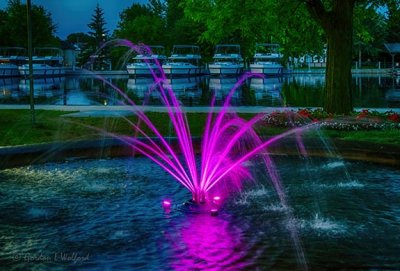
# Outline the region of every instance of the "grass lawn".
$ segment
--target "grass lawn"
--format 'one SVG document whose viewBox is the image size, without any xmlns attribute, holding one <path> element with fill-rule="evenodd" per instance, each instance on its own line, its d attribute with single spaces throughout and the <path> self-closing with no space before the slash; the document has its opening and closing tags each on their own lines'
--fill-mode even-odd
<svg viewBox="0 0 400 271">
<path fill-rule="evenodd" d="M 127 120 L 120 117 L 89 117 L 79 118 L 61 116 L 73 112 L 36 110 L 36 125 L 32 128 L 31 121 L 30 110 L 0 110 L 0 146 L 9 146 L 40 143 L 45 143 L 71 140 L 94 139 L 102 138 L 106 136 L 103 131 L 133 136 L 134 132 Z M 344 131 L 324 130 L 322 133 L 328 137 L 354 141 L 363 141 L 384 144 L 391 144 L 400 146 L 400 130 L 396 129 L 390 130 L 354 131 Z M 153 113 L 145 113 L 160 131 L 164 135 L 172 135 L 169 118 L 165 113 Z M 203 132 L 205 120 L 207 115 L 203 113 L 189 113 L 188 118 L 192 136 L 200 136 Z M 283 132 L 286 129 L 280 128 L 269 127 L 261 130 L 265 136 L 269 136 Z M 136 116 L 127 118 L 134 123 L 137 121 Z M 242 116 L 249 119 L 251 114 L 246 114 Z"/>
</svg>

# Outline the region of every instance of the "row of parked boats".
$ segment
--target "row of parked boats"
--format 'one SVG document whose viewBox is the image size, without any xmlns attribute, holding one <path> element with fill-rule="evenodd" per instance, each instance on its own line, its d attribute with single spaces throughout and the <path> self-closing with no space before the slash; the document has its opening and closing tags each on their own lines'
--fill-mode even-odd
<svg viewBox="0 0 400 271">
<path fill-rule="evenodd" d="M 170 57 L 166 57 L 164 46 L 157 46 L 143 47 L 143 52 L 135 55 L 127 66 L 127 70 L 130 75 L 137 76 L 151 75 L 153 72 L 157 73 L 161 72 L 159 68 L 161 67 L 166 75 L 180 75 L 189 76 L 205 74 L 218 75 L 237 75 L 242 74 L 245 68 L 243 59 L 241 55 L 240 45 L 232 44 L 222 44 L 216 46 L 213 58 L 213 62 L 203 66 L 201 62 L 200 47 L 193 45 L 174 45 Z M 47 77 L 64 75 L 65 71 L 63 64 L 63 53 L 59 48 L 47 47 L 35 48 L 32 60 L 33 62 L 33 77 Z M 280 75 L 283 71 L 283 67 L 281 64 L 281 57 L 278 44 L 257 44 L 253 62 L 249 66 L 250 72 L 271 75 Z M 4 47 L 0 49 L 0 77 L 9 77 L 18 76 L 27 77 L 29 74 L 29 66 L 25 48 L 15 47 Z"/>
<path fill-rule="evenodd" d="M 134 57 L 132 62 L 127 65 L 127 70 L 130 75 L 137 76 L 150 75 L 154 72 L 159 72 L 160 65 L 166 75 L 197 75 L 207 73 L 211 75 L 238 75 L 243 73 L 245 67 L 243 59 L 241 55 L 240 45 L 234 44 L 222 44 L 216 46 L 213 61 L 204 67 L 201 66 L 201 58 L 199 46 L 191 45 L 174 45 L 170 57 L 166 57 L 164 46 L 151 46 L 145 49 L 144 52 L 139 54 Z M 281 64 L 281 56 L 278 44 L 257 44 L 253 62 L 249 66 L 250 72 L 271 75 L 280 75 L 283 71 L 283 67 Z"/>
<path fill-rule="evenodd" d="M 63 66 L 63 54 L 62 49 L 50 47 L 41 47 L 36 49 L 35 47 L 32 59 L 33 63 L 33 74 L 35 77 L 58 76 L 63 75 L 65 72 Z M 7 77 L 20 76 L 27 77 L 29 74 L 29 66 L 25 48 L 19 47 L 2 47 L 0 50 L 0 77 Z"/>
</svg>

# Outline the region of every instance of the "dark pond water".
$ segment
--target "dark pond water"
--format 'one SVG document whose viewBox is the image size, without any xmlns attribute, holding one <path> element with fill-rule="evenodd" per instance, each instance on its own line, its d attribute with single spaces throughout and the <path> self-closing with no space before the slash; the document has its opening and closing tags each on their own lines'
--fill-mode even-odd
<svg viewBox="0 0 400 271">
<path fill-rule="evenodd" d="M 250 79 L 234 94 L 232 101 L 232 105 L 243 106 L 270 106 L 275 107 L 288 106 L 311 107 L 322 105 L 323 97 L 324 75 L 296 75 L 284 77 L 261 79 Z M 37 104 L 76 105 L 114 105 L 123 103 L 122 96 L 101 80 L 89 77 L 60 77 L 60 78 L 35 79 L 35 100 Z M 237 78 L 216 78 L 204 76 L 203 77 L 175 78 L 164 82 L 164 86 L 170 85 L 183 104 L 189 106 L 206 106 L 210 104 L 212 95 L 215 94 L 217 104 L 221 104 L 229 91 L 237 81 Z M 373 76 L 353 77 L 353 92 L 354 106 L 364 108 L 400 108 L 400 78 Z M 148 91 L 154 84 L 152 78 L 135 78 L 109 76 L 104 79 L 126 92 L 131 99 L 140 105 L 145 99 L 147 104 L 160 106 L 161 102 L 156 91 L 149 95 Z M 0 79 L 0 104 L 29 104 L 29 81 L 17 79 Z"/>
<path fill-rule="evenodd" d="M 0 171 L 0 263 L 5 270 L 255 270 L 304 270 L 306 265 L 310 270 L 400 270 L 400 170 L 356 162 L 346 162 L 339 159 L 303 159 L 279 157 L 275 158 L 293 214 L 289 216 L 278 200 L 265 175 L 258 175 L 256 184 L 251 185 L 225 202 L 224 209 L 215 217 L 205 214 L 195 214 L 188 212 L 182 205 L 191 195 L 148 159 L 139 157 L 103 160 L 73 161 L 15 168 Z M 307 263 L 299 263 L 293 237 L 293 230 L 299 236 Z M 173 200 L 172 212 L 165 214 L 160 203 L 166 196 Z"/>
</svg>

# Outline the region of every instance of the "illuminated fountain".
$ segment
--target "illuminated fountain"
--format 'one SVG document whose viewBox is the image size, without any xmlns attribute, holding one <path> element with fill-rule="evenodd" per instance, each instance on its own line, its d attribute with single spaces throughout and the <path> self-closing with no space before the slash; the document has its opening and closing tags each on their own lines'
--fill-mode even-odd
<svg viewBox="0 0 400 271">
<path fill-rule="evenodd" d="M 154 93 L 164 101 L 170 119 L 162 120 L 165 124 L 171 123 L 171 134 L 178 139 L 164 138 L 141 108 L 132 103 L 131 109 L 138 117 L 138 121 L 127 120 L 133 128 L 130 136 L 111 135 L 127 143 L 140 157 L 86 160 L 73 159 L 60 163 L 50 163 L 0 170 L 0 195 L 5 199 L 0 202 L 1 246 L 0 259 L 8 269 L 50 268 L 56 265 L 61 269 L 172 270 L 314 270 L 384 269 L 399 270 L 398 256 L 399 242 L 394 242 L 393 236 L 400 236 L 398 199 L 400 174 L 397 170 L 367 164 L 346 162 L 332 150 L 324 138 L 302 138 L 303 131 L 313 128 L 313 124 L 293 129 L 275 137 L 264 139 L 255 132 L 256 126 L 264 117 L 260 114 L 247 121 L 232 112 L 228 102 L 232 94 L 247 77 L 255 75 L 246 74 L 230 91 L 227 99 L 221 108 L 211 107 L 205 122 L 201 145 L 191 136 L 185 112 L 162 75 L 154 77 L 154 84 L 148 91 Z M 40 256 L 51 257 L 65 251 L 66 255 L 90 256 L 87 262 L 51 262 L 35 260 Z M 240 189 L 246 180 L 252 180 L 251 175 L 258 182 L 231 197 L 230 191 Z M 292 114 L 286 112 L 281 115 L 295 128 L 297 119 Z M 127 95 L 102 77 L 96 77 L 116 90 L 127 100 Z M 125 41 L 118 41 L 119 45 L 144 50 Z M 291 136 L 276 148 L 272 145 L 286 136 Z M 283 147 L 286 156 L 268 156 L 281 152 Z M 25 261 L 19 257 L 31 257 L 33 261 Z M 184 186 L 192 195 L 192 200 L 188 201 L 188 194 Z M 284 180 L 285 190 L 281 184 L 279 176 Z M 268 115 L 260 124 L 268 123 Z M 149 159 L 161 166 L 156 167 Z M 171 182 L 172 176 L 178 182 Z M 174 203 L 189 202 L 184 205 Z M 304 243 L 305 256 L 301 239 Z"/>
<path fill-rule="evenodd" d="M 254 127 L 262 118 L 264 114 L 258 114 L 249 120 L 242 118 L 235 113 L 230 111 L 230 101 L 235 92 L 243 83 L 247 79 L 251 77 L 262 77 L 261 75 L 246 73 L 234 85 L 229 92 L 222 107 L 217 111 L 214 107 L 215 97 L 213 100 L 206 121 L 200 147 L 200 162 L 196 161 L 196 153 L 187 118 L 185 113 L 174 93 L 172 88 L 164 83 L 167 79 L 157 59 L 151 61 L 146 60 L 154 79 L 154 84 L 148 92 L 158 91 L 161 99 L 165 106 L 177 140 L 176 144 L 170 144 L 144 113 L 124 92 L 108 82 L 104 81 L 121 94 L 132 106 L 132 110 L 138 118 L 138 123 L 133 123 L 127 119 L 135 132 L 135 136 L 126 136 L 112 135 L 122 140 L 130 145 L 134 151 L 148 157 L 166 171 L 192 193 L 192 204 L 204 204 L 213 209 L 213 214 L 217 214 L 217 209 L 213 203 L 217 196 L 218 202 L 228 194 L 231 190 L 240 188 L 244 180 L 251 179 L 251 175 L 244 163 L 258 155 L 263 161 L 271 177 L 273 185 L 283 205 L 286 205 L 286 200 L 272 161 L 266 151 L 268 146 L 286 136 L 293 134 L 298 135 L 300 130 L 307 130 L 310 126 L 296 128 L 265 141 L 255 132 Z M 126 46 L 138 52 L 151 49 L 143 45 L 135 45 L 126 40 L 120 40 L 113 42 L 120 46 Z M 159 67 L 157 71 L 150 69 L 154 62 Z M 142 129 L 142 124 L 146 125 L 151 134 Z M 170 208 L 170 203 L 163 202 L 164 207 Z"/>
</svg>

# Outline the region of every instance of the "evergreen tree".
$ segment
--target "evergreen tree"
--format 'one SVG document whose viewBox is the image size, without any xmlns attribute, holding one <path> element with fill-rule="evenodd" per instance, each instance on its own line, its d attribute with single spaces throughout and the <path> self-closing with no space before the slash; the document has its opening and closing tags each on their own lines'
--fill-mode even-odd
<svg viewBox="0 0 400 271">
<path fill-rule="evenodd" d="M 102 43 L 106 41 L 107 39 L 108 30 L 105 29 L 106 22 L 104 18 L 104 12 L 102 8 L 100 7 L 98 3 L 97 3 L 96 7 L 92 16 L 92 19 L 88 26 L 90 30 L 88 33 L 92 40 L 91 45 L 95 47 L 99 47 Z"/>
<path fill-rule="evenodd" d="M 109 31 L 105 28 L 106 22 L 104 18 L 104 12 L 97 2 L 96 7 L 92 16 L 91 22 L 88 24 L 89 30 L 88 34 L 90 38 L 86 48 L 84 48 L 80 58 L 80 63 L 88 63 L 84 67 L 91 69 L 97 70 L 101 70 L 108 69 L 110 65 L 109 54 L 109 48 L 101 48 L 104 43 L 108 40 L 108 33 Z"/>
</svg>

